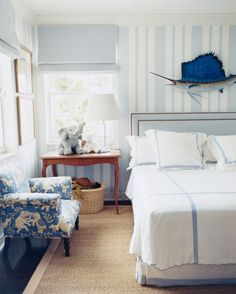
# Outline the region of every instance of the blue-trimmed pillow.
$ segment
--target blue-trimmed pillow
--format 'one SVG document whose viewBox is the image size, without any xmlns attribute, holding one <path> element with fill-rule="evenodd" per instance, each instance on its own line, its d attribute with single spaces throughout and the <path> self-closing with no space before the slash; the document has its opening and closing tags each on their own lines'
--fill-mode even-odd
<svg viewBox="0 0 236 294">
<path fill-rule="evenodd" d="M 203 160 L 203 146 L 207 138 L 206 134 L 201 133 L 185 132 L 175 132 L 156 130 L 149 130 L 144 133 L 148 136 L 149 140 L 155 151 L 156 157 L 156 164 L 158 170 L 164 170 L 187 169 L 204 169 Z"/>
<path fill-rule="evenodd" d="M 208 144 L 209 148 L 216 159 L 217 161 L 217 169 L 235 169 L 236 167 L 236 135 L 215 136 L 212 135 L 208 137 Z"/>
<path fill-rule="evenodd" d="M 129 144 L 130 148 L 130 152 L 131 158 L 128 169 L 131 169 L 136 166 L 141 165 L 151 164 L 155 164 L 156 160 L 155 159 L 155 154 L 153 149 L 147 137 L 148 136 L 126 136 L 126 138 Z"/>
</svg>

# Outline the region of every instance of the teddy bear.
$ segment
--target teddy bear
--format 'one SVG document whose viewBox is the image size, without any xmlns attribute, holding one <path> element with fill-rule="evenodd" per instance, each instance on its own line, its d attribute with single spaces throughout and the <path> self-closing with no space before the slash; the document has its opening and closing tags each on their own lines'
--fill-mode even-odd
<svg viewBox="0 0 236 294">
<path fill-rule="evenodd" d="M 81 154 L 83 154 L 83 149 L 81 148 L 80 141 L 82 138 L 83 128 L 85 124 L 85 122 L 81 122 L 78 126 L 73 126 L 65 128 L 61 128 L 58 133 L 59 133 L 60 140 L 61 140 L 59 145 L 58 146 L 58 154 L 61 155 Z"/>
</svg>

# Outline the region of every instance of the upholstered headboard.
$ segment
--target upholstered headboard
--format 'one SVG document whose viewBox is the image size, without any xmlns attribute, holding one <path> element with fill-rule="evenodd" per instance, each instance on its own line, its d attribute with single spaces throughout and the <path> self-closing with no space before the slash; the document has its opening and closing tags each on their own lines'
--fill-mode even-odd
<svg viewBox="0 0 236 294">
<path fill-rule="evenodd" d="M 236 134 L 236 112 L 201 112 L 197 113 L 193 112 L 194 113 L 131 113 L 131 117 L 130 124 L 131 135 L 144 135 L 144 132 L 150 128 L 157 129 L 173 131 L 194 131 L 203 132 L 208 134 L 219 135 L 225 135 Z"/>
</svg>

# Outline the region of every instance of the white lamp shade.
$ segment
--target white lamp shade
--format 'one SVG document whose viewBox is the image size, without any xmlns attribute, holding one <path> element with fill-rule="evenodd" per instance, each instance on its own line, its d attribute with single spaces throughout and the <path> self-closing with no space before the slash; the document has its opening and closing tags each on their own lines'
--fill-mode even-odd
<svg viewBox="0 0 236 294">
<path fill-rule="evenodd" d="M 115 99 L 113 94 L 104 94 L 100 95 L 94 95 L 89 101 L 85 118 L 86 121 L 101 121 L 114 120 L 118 120 L 119 116 L 119 110 Z"/>
</svg>

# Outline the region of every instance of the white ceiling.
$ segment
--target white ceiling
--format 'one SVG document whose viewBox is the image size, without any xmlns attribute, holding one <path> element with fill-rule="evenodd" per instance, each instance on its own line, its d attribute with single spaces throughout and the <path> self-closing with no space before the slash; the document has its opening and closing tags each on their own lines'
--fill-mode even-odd
<svg viewBox="0 0 236 294">
<path fill-rule="evenodd" d="M 236 13 L 236 0 L 20 0 L 29 7 L 32 13 L 36 16 L 50 16 L 48 15 L 57 16 L 78 15 L 91 14 L 101 15 L 108 14 L 174 14 L 213 14 L 232 13 Z"/>
</svg>

